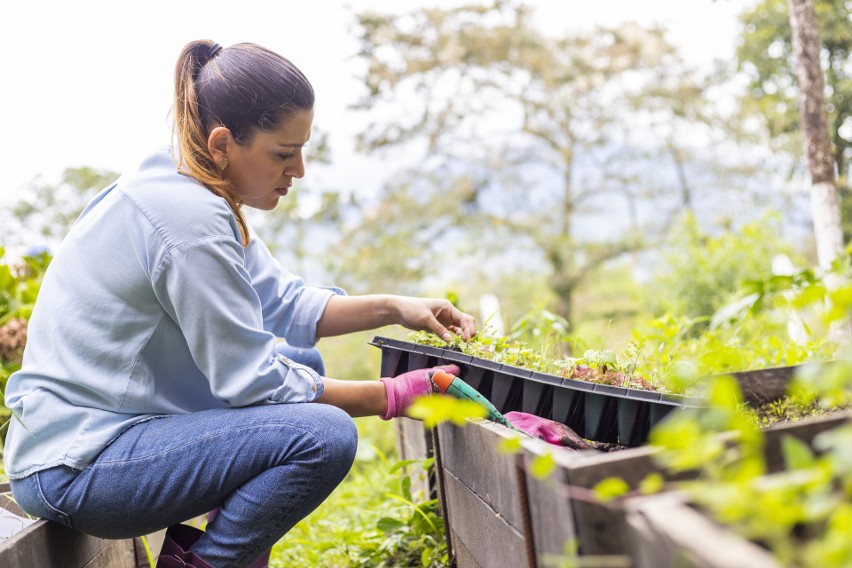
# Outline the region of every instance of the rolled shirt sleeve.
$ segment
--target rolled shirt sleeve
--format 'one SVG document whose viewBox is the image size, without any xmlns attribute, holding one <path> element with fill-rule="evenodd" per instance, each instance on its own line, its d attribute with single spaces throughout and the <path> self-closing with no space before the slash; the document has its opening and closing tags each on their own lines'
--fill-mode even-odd
<svg viewBox="0 0 852 568">
<path fill-rule="evenodd" d="M 266 315 L 246 264 L 243 247 L 230 235 L 213 235 L 171 247 L 152 274 L 152 282 L 156 296 L 166 312 L 182 331 L 195 364 L 207 378 L 214 396 L 235 407 L 264 403 L 310 402 L 323 393 L 322 378 L 310 368 L 296 363 L 276 353 L 276 335 L 265 327 Z M 282 287 L 281 307 L 276 307 L 280 325 L 298 327 L 292 336 L 306 341 L 315 339 L 315 322 L 311 325 L 312 318 L 318 320 L 331 292 L 305 294 L 307 287 L 294 281 Z M 273 280 L 268 277 L 261 280 L 265 285 Z"/>
</svg>

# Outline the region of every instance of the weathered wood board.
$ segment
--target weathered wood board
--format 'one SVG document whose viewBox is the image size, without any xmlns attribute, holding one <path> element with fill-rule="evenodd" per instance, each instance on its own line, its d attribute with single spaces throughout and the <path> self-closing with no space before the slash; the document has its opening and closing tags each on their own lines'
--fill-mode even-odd
<svg viewBox="0 0 852 568">
<path fill-rule="evenodd" d="M 452 529 L 453 543 L 458 568 L 488 568 L 511 567 L 523 568 L 527 565 L 523 535 L 509 524 L 504 517 L 492 508 L 454 475 L 445 471 L 445 483 L 450 525 Z"/>
<path fill-rule="evenodd" d="M 782 568 L 766 550 L 735 535 L 684 504 L 678 494 L 669 494 L 638 498 L 628 501 L 626 509 L 626 522 L 634 568 Z"/>
<path fill-rule="evenodd" d="M 47 520 L 30 518 L 12 499 L 8 484 L 0 484 L 0 568 L 150 568 L 150 563 L 140 538 L 113 540 L 103 539 L 84 534 Z M 158 555 L 165 536 L 165 530 L 145 536 L 154 558 Z M 199 517 L 186 522 L 200 528 L 204 526 L 205 518 Z"/>
</svg>

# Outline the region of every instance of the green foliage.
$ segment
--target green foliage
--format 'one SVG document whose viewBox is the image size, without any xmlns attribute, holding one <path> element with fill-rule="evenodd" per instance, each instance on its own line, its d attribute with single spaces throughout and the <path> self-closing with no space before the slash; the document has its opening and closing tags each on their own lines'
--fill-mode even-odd
<svg viewBox="0 0 852 568">
<path fill-rule="evenodd" d="M 539 479 L 545 479 L 556 469 L 556 461 L 551 452 L 547 451 L 533 457 L 530 463 L 530 473 L 535 477 Z"/>
<path fill-rule="evenodd" d="M 783 0 L 761 0 L 741 15 L 742 39 L 736 53 L 740 69 L 746 72 L 751 81 L 750 90 L 742 103 L 756 108 L 764 118 L 768 133 L 789 151 L 797 155 L 801 152 L 799 111 L 797 100 L 798 92 L 787 1 Z M 852 116 L 852 75 L 849 64 L 852 47 L 852 34 L 849 23 L 849 5 L 847 0 L 814 0 L 814 7 L 819 25 L 826 84 L 826 97 L 830 135 L 835 148 L 835 163 L 841 176 L 847 175 L 849 162 L 852 157 L 852 139 L 841 134 L 841 128 Z M 840 186 L 849 185 L 842 176 Z"/>
<path fill-rule="evenodd" d="M 493 274 L 504 257 L 526 256 L 523 271 L 546 273 L 552 311 L 573 326 L 575 294 L 606 262 L 643 248 L 668 225 L 656 213 L 653 219 L 639 219 L 637 202 L 689 204 L 693 173 L 719 179 L 723 166 L 709 152 L 686 149 L 681 131 L 718 132 L 719 112 L 708 92 L 714 80 L 701 77 L 684 65 L 662 29 L 630 23 L 552 37 L 536 27 L 529 4 L 499 0 L 485 6 L 470 4 L 441 9 L 425 8 L 396 14 L 360 13 L 357 24 L 365 94 L 356 107 L 370 111 L 371 122 L 359 140 L 365 149 L 376 152 L 418 144 L 427 151 L 420 165 L 400 175 L 383 193 L 363 221 L 348 232 L 339 259 L 344 271 L 354 266 L 362 283 L 387 276 L 389 282 L 411 285 L 427 277 L 435 259 L 451 252 L 472 260 L 469 272 Z M 606 226 L 601 232 L 584 230 L 593 206 Z M 387 103 L 413 92 L 416 100 L 400 114 Z M 659 165 L 675 163 L 670 176 L 679 178 L 680 184 L 660 182 Z M 642 142 L 634 140 L 633 124 L 644 124 Z M 625 215 L 611 215 L 616 208 Z"/>
<path fill-rule="evenodd" d="M 721 377 L 709 383 L 707 408 L 680 410 L 658 425 L 651 433 L 651 444 L 660 448 L 659 461 L 673 472 L 693 471 L 698 473 L 697 480 L 678 483 L 690 500 L 737 533 L 768 548 L 777 558 L 781 565 L 832 568 L 847 566 L 852 556 L 852 542 L 840 536 L 842 530 L 849 530 L 852 490 L 852 427 L 844 426 L 822 433 L 815 439 L 813 448 L 792 437 L 783 439 L 782 451 L 786 467 L 783 472 L 767 475 L 763 435 L 752 413 L 739 404 L 740 396 L 736 382 L 726 377 Z M 838 379 L 826 392 L 843 389 L 852 394 L 852 375 L 847 372 L 842 385 Z M 818 387 L 823 384 L 816 380 L 811 386 Z"/>
<path fill-rule="evenodd" d="M 593 488 L 593 492 L 596 498 L 604 502 L 609 501 L 624 495 L 629 491 L 629 487 L 627 483 L 620 478 L 614 477 L 609 477 L 597 483 Z"/>
<path fill-rule="evenodd" d="M 448 560 L 443 531 L 443 521 L 439 515 L 437 501 L 412 490 L 412 480 L 426 479 L 433 465 L 432 460 L 412 460 L 397 462 L 392 459 L 394 430 L 392 424 L 372 419 L 356 419 L 359 430 L 359 446 L 354 466 L 343 482 L 320 507 L 294 527 L 274 548 L 270 564 L 273 568 L 294 566 L 365 567 L 405 567 L 446 568 Z"/>
<path fill-rule="evenodd" d="M 32 183 L 23 197 L 10 207 L 8 218 L 4 220 L 5 231 L 1 238 L 8 244 L 28 244 L 34 241 L 51 245 L 56 244 L 63 238 L 84 207 L 98 191 L 105 188 L 117 178 L 119 174 L 106 170 L 100 170 L 88 167 L 65 168 L 59 184 L 45 184 L 37 180 Z"/>
<path fill-rule="evenodd" d="M 408 410 L 408 415 L 413 418 L 422 420 L 425 428 L 432 428 L 441 423 L 450 421 L 459 426 L 463 426 L 468 418 L 486 418 L 487 410 L 482 406 L 473 401 L 458 399 L 448 396 L 427 396 L 417 398 Z"/>
<path fill-rule="evenodd" d="M 780 243 L 777 237 L 779 229 L 777 216 L 770 216 L 747 224 L 738 230 L 724 232 L 714 237 L 701 230 L 693 216 L 685 216 L 672 230 L 664 257 L 665 270 L 660 273 L 649 288 L 653 295 L 649 300 L 652 309 L 658 313 L 670 312 L 701 322 L 700 318 L 708 318 L 723 306 L 749 281 L 759 281 L 771 276 L 771 260 L 774 255 L 791 252 L 789 248 Z M 701 331 L 703 327 L 699 325 L 691 333 Z"/>
<path fill-rule="evenodd" d="M 27 323 L 32 312 L 44 273 L 52 258 L 45 252 L 25 257 L 17 263 L 3 262 L 4 249 L 0 246 L 0 402 L 9 376 L 20 368 L 26 339 Z M 6 424 L 11 414 L 1 403 L 0 405 L 0 438 L 4 437 Z"/>
</svg>

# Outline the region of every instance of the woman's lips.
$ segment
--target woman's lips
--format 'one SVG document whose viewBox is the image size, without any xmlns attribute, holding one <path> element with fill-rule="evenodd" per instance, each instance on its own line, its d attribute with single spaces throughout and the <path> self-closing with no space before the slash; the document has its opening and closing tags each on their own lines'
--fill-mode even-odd
<svg viewBox="0 0 852 568">
<path fill-rule="evenodd" d="M 275 192 L 282 196 L 282 197 L 287 195 L 289 190 L 289 187 L 283 187 L 279 188 L 276 188 Z"/>
</svg>

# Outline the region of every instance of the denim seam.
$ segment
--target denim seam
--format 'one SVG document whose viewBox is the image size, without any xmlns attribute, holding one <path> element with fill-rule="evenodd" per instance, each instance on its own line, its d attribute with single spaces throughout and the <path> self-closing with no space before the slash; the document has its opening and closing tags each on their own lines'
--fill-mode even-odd
<svg viewBox="0 0 852 568">
<path fill-rule="evenodd" d="M 44 493 L 40 479 L 40 472 L 36 472 L 34 475 L 40 498 L 46 507 L 60 518 L 67 527 L 71 527 L 71 521 L 70 516 L 55 507 L 49 502 Z"/>
</svg>

